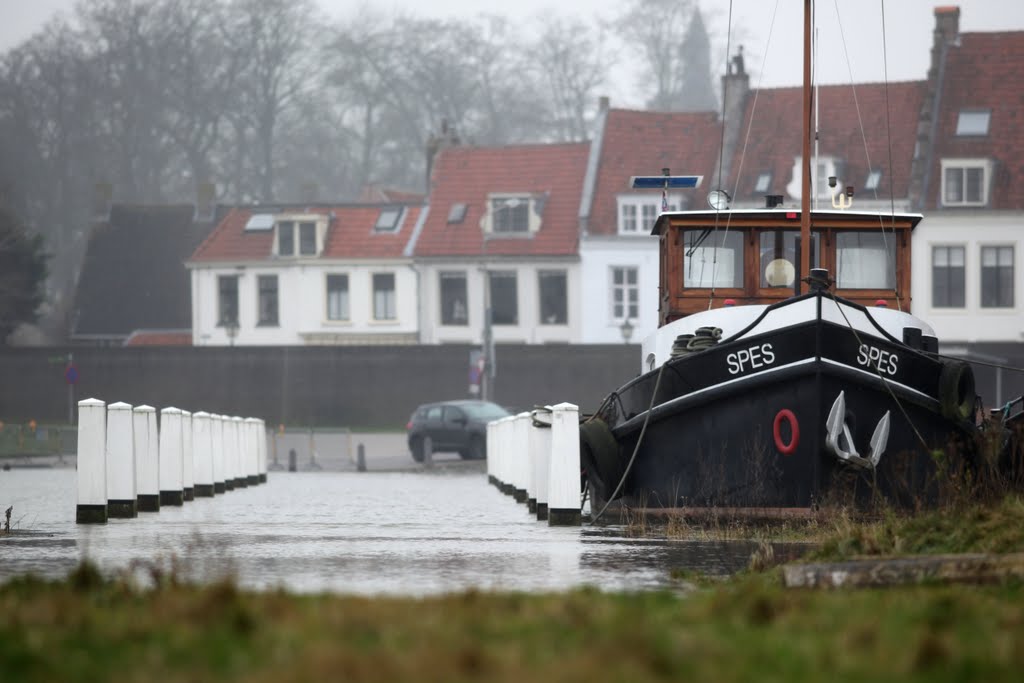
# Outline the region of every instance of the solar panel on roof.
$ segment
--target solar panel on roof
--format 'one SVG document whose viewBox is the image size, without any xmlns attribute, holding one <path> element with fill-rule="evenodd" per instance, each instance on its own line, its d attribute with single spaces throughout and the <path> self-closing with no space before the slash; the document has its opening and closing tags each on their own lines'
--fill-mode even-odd
<svg viewBox="0 0 1024 683">
<path fill-rule="evenodd" d="M 698 187 L 702 180 L 702 176 L 693 175 L 681 176 L 673 176 L 660 175 L 656 176 L 632 176 L 630 180 L 630 186 L 635 189 L 662 189 L 666 187 L 671 188 L 683 188 L 692 189 Z"/>
</svg>

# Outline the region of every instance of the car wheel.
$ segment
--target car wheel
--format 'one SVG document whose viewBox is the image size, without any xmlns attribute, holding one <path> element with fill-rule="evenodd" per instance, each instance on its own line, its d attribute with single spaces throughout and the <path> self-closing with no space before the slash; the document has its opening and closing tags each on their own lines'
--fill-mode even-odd
<svg viewBox="0 0 1024 683">
<path fill-rule="evenodd" d="M 468 451 L 466 456 L 470 459 L 486 459 L 486 445 L 483 438 L 479 436 L 473 436 L 470 442 Z"/>
<path fill-rule="evenodd" d="M 418 463 L 424 462 L 424 445 L 422 437 L 414 437 L 410 442 L 410 449 L 413 460 Z"/>
</svg>

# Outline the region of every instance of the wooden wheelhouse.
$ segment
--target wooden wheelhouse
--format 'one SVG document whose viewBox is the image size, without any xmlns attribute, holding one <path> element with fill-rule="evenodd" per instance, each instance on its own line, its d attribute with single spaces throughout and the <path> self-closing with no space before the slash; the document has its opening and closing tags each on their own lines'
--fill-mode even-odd
<svg viewBox="0 0 1024 683">
<path fill-rule="evenodd" d="M 723 305 L 728 298 L 735 304 L 773 304 L 800 293 L 805 272 L 801 275 L 802 248 L 800 211 L 781 209 L 662 213 L 651 233 L 660 236 L 659 327 L 696 312 Z M 879 214 L 821 210 L 811 214 L 810 268 L 826 268 L 833 283 L 831 290 L 838 296 L 870 307 L 884 300 L 889 307 L 910 310 L 911 232 L 922 216 L 914 214 Z"/>
</svg>

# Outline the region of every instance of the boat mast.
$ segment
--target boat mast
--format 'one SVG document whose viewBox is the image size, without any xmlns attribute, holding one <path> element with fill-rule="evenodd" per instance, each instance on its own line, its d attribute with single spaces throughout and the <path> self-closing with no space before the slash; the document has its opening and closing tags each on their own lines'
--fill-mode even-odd
<svg viewBox="0 0 1024 683">
<path fill-rule="evenodd" d="M 801 222 L 801 236 L 800 293 L 807 291 L 807 285 L 802 279 L 810 275 L 812 241 L 810 227 L 810 151 L 811 77 L 811 0 L 804 0 L 804 37 L 802 149 Z"/>
</svg>

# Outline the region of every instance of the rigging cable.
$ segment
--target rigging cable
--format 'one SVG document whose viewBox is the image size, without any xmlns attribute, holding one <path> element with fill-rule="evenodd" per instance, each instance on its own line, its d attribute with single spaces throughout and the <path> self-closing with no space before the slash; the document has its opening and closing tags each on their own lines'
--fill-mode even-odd
<svg viewBox="0 0 1024 683">
<path fill-rule="evenodd" d="M 722 187 L 722 179 L 725 139 L 726 106 L 728 91 L 728 78 L 723 80 L 721 127 L 720 147 L 718 173 L 718 187 Z M 727 40 L 725 54 L 726 73 L 729 74 L 729 64 L 731 45 L 731 32 L 733 9 L 733 2 L 730 0 L 729 6 L 727 30 Z M 708 311 L 712 308 L 715 292 L 715 282 L 717 271 L 717 243 L 713 240 L 713 256 L 711 286 L 709 297 Z M 720 207 L 715 207 L 715 219 L 714 232 L 717 233 L 721 209 Z M 728 234 L 728 225 L 729 217 L 727 217 L 726 230 L 723 243 Z M 703 280 L 703 265 L 700 279 Z"/>
</svg>

